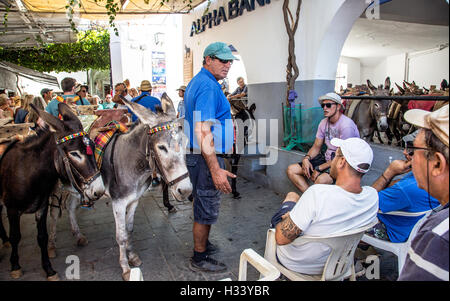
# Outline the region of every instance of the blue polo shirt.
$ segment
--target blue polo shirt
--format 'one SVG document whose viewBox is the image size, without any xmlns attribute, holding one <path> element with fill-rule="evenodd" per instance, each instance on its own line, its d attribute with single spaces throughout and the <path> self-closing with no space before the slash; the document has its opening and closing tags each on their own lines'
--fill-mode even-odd
<svg viewBox="0 0 450 301">
<path fill-rule="evenodd" d="M 419 188 L 412 172 L 408 172 L 402 179 L 392 186 L 382 190 L 379 193 L 379 209 L 383 212 L 397 211 L 412 212 L 421 212 L 430 210 L 440 205 L 438 201 L 430 195 L 431 209 L 428 200 L 428 193 L 424 190 Z M 378 213 L 378 219 L 386 225 L 387 233 L 390 241 L 395 243 L 404 242 L 408 239 L 412 229 L 419 219 L 423 217 L 423 215 L 415 217 L 405 216 L 401 216 Z"/>
<path fill-rule="evenodd" d="M 58 109 L 58 105 L 59 101 L 55 98 L 49 102 L 45 109 L 46 111 L 56 117 L 58 117 L 59 113 Z M 76 102 L 76 105 L 90 105 L 89 101 L 88 101 L 85 99 L 81 99 Z M 76 95 L 62 95 L 65 101 L 68 98 L 74 98 L 78 96 Z"/>
<path fill-rule="evenodd" d="M 146 91 L 144 91 L 140 95 L 136 97 L 131 100 L 132 102 L 136 102 L 141 105 L 153 111 L 154 112 L 156 112 L 156 107 L 157 105 L 161 106 L 161 103 L 159 99 L 150 95 L 150 92 Z M 132 118 L 132 122 L 134 122 L 139 118 L 129 109 L 128 109 L 131 114 Z"/>
<path fill-rule="evenodd" d="M 195 122 L 200 122 L 209 121 L 213 123 L 211 129 L 213 136 L 216 153 L 232 153 L 234 135 L 229 102 L 222 91 L 220 85 L 213 75 L 207 69 L 202 68 L 200 72 L 192 79 L 186 89 L 184 98 L 185 106 L 185 122 L 184 131 L 189 140 L 189 147 L 198 150 L 200 150 L 197 139 L 194 135 Z"/>
</svg>

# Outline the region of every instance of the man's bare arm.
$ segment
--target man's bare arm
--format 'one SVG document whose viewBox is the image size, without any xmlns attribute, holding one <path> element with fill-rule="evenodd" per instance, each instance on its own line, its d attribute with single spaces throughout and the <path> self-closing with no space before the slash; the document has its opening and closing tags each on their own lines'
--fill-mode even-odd
<svg viewBox="0 0 450 301">
<path fill-rule="evenodd" d="M 289 214 L 286 215 L 286 216 L 281 222 L 277 224 L 275 234 L 276 241 L 278 245 L 285 245 L 290 243 L 300 236 L 302 232 L 300 228 L 298 228 L 292 220 Z"/>
</svg>

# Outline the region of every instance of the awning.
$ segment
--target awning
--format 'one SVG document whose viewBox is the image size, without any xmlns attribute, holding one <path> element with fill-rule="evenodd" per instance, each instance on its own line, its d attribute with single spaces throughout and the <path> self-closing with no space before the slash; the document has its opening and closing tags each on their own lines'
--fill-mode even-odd
<svg viewBox="0 0 450 301">
<path fill-rule="evenodd" d="M 25 67 L 19 66 L 15 64 L 8 62 L 4 61 L 0 61 L 0 73 L 5 72 L 10 72 L 14 74 L 34 81 L 41 84 L 59 87 L 58 81 L 56 77 L 39 72 Z"/>
</svg>

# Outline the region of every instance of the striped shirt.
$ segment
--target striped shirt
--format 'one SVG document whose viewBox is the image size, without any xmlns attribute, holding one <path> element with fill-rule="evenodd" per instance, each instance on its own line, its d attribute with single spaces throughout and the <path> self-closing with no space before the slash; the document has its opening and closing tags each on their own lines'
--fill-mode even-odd
<svg viewBox="0 0 450 301">
<path fill-rule="evenodd" d="M 406 259 L 405 264 L 398 279 L 400 281 L 449 281 L 449 208 L 447 203 L 440 211 L 431 215 L 420 228 L 416 236 L 413 240 Z"/>
</svg>

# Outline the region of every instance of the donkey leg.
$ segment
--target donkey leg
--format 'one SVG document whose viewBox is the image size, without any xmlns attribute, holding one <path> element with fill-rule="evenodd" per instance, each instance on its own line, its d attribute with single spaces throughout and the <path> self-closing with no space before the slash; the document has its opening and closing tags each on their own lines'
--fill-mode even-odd
<svg viewBox="0 0 450 301">
<path fill-rule="evenodd" d="M 19 265 L 18 246 L 21 238 L 20 227 L 20 216 L 17 210 L 13 210 L 7 209 L 8 218 L 10 227 L 10 242 L 12 247 L 10 259 L 11 267 L 11 272 L 10 274 L 13 279 L 19 279 L 22 275 L 21 266 Z"/>
<path fill-rule="evenodd" d="M 170 204 L 169 197 L 168 186 L 163 180 L 162 184 L 163 196 L 163 203 L 166 208 L 167 208 L 169 213 L 173 213 L 176 212 L 176 208 L 172 205 Z"/>
<path fill-rule="evenodd" d="M 79 202 L 77 196 L 79 195 L 72 193 L 70 193 L 67 200 L 69 217 L 70 222 L 71 226 L 72 235 L 76 238 L 78 247 L 79 246 L 85 246 L 89 243 L 88 242 L 87 238 L 81 233 L 77 220 L 76 215 L 76 210 L 79 206 Z"/>
<path fill-rule="evenodd" d="M 128 263 L 132 266 L 136 267 L 141 266 L 142 262 L 137 254 L 133 251 L 132 240 L 132 234 L 134 225 L 134 221 L 135 211 L 139 202 L 137 200 L 132 203 L 128 205 L 127 209 L 126 218 L 126 228 L 128 236 L 128 240 L 126 245 L 126 249 L 128 253 L 128 259 L 129 257 Z"/>
<path fill-rule="evenodd" d="M 112 202 L 113 211 L 115 219 L 116 229 L 116 241 L 119 246 L 119 263 L 123 271 L 122 276 L 123 280 L 129 281 L 130 275 L 131 270 L 129 265 L 127 256 L 126 251 L 128 240 L 128 235 L 126 227 L 126 210 L 127 204 L 126 200 L 115 200 Z"/>
<path fill-rule="evenodd" d="M 49 197 L 49 201 L 51 205 L 50 208 L 49 230 L 49 234 L 48 249 L 49 258 L 56 258 L 56 232 L 57 222 L 60 210 L 61 209 L 55 206 L 60 206 L 59 202 L 56 196 L 57 195 L 52 195 Z"/>
<path fill-rule="evenodd" d="M 37 238 L 39 246 L 41 250 L 41 257 L 42 267 L 46 273 L 48 281 L 54 281 L 59 280 L 58 274 L 54 271 L 51 265 L 48 254 L 48 241 L 47 222 L 48 204 L 49 203 L 45 202 L 44 207 L 36 212 L 36 218 L 38 234 Z"/>
<path fill-rule="evenodd" d="M 0 203 L 0 238 L 2 239 L 3 245 L 6 249 L 7 248 L 11 246 L 9 240 L 9 239 L 6 233 L 5 229 L 3 225 L 1 214 L 2 214 L 3 207 Z"/>
<path fill-rule="evenodd" d="M 231 172 L 236 175 L 237 174 L 239 159 L 240 161 L 240 155 L 232 155 L 232 161 L 231 159 L 232 164 L 231 168 Z M 237 190 L 236 185 L 237 185 L 237 181 L 236 178 L 232 178 L 231 183 L 232 192 L 234 200 L 235 199 L 239 199 L 241 198 L 240 194 Z"/>
</svg>

